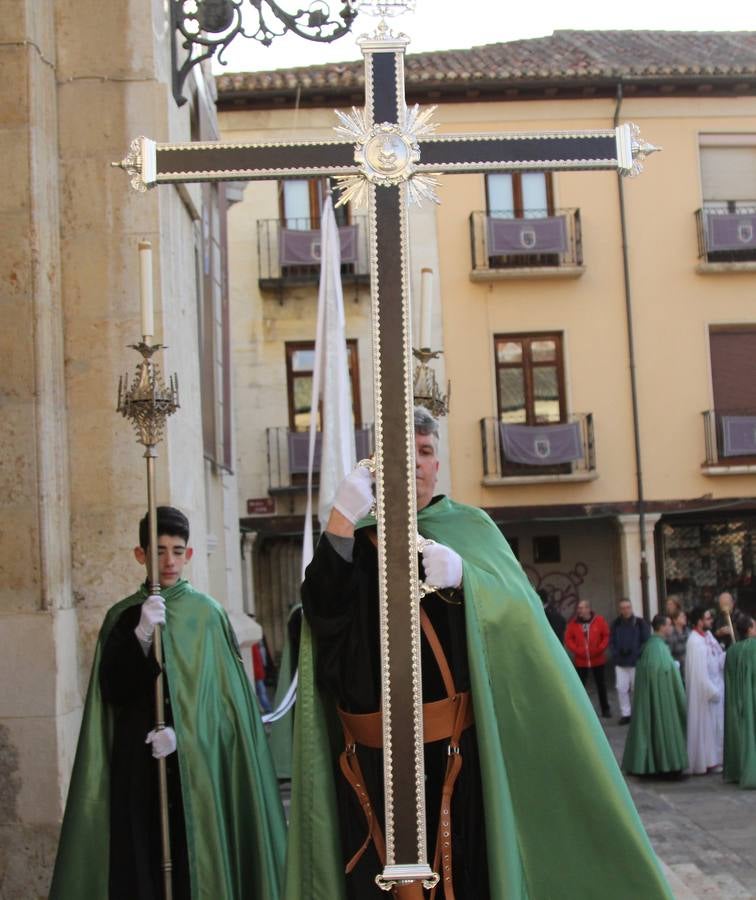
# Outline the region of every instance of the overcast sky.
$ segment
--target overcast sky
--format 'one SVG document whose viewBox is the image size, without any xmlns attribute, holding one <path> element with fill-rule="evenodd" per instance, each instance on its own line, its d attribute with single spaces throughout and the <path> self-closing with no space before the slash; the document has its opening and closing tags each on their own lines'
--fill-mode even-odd
<svg viewBox="0 0 756 900">
<path fill-rule="evenodd" d="M 409 52 L 445 49 L 459 49 L 477 45 L 547 35 L 558 29 L 729 30 L 756 30 L 756 4 L 751 0 L 724 0 L 718 3 L 676 0 L 635 0 L 622 4 L 614 4 L 609 0 L 575 0 L 571 4 L 558 0 L 465 0 L 458 4 L 450 0 L 417 0 L 416 11 L 393 20 L 392 27 L 410 36 Z M 268 49 L 255 41 L 238 37 L 232 43 L 227 54 L 228 66 L 213 65 L 215 72 L 265 70 L 348 60 L 361 58 L 354 39 L 361 34 L 374 29 L 377 19 L 360 13 L 353 26 L 352 33 L 331 44 L 319 44 L 289 35 L 275 39 Z M 292 11 L 307 5 L 300 0 L 277 0 L 282 8 Z M 340 7 L 339 0 L 331 0 L 331 9 Z"/>
</svg>

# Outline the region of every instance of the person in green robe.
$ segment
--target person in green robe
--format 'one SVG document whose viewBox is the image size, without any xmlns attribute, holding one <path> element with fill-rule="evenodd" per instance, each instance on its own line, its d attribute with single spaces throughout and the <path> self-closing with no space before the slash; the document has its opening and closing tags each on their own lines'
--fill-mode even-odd
<svg viewBox="0 0 756 900">
<path fill-rule="evenodd" d="M 166 759 L 174 900 L 217 898 L 232 900 L 279 900 L 285 851 L 285 821 L 257 702 L 226 612 L 217 601 L 193 588 L 181 575 L 192 555 L 187 517 L 173 507 L 157 507 L 160 595 L 151 596 L 146 585 L 108 610 L 98 638 L 50 893 L 51 900 L 158 900 L 164 896 L 156 757 Z M 155 681 L 161 670 L 154 657 L 154 629 L 162 626 L 167 727 L 156 731 L 154 707 Z M 140 543 L 133 553 L 145 565 L 148 554 L 147 516 L 140 523 Z"/>
<path fill-rule="evenodd" d="M 731 645 L 727 651 L 725 663 L 725 727 L 723 776 L 725 781 L 737 783 L 741 788 L 756 789 L 756 621 L 743 613 L 735 626 L 739 639 Z"/>
<path fill-rule="evenodd" d="M 467 673 L 474 709 L 473 737 L 463 749 L 462 769 L 479 773 L 480 792 L 471 785 L 468 795 L 475 804 L 480 793 L 483 809 L 474 828 L 475 841 L 482 831 L 483 852 L 462 834 L 462 853 L 454 849 L 454 869 L 468 867 L 483 856 L 486 868 L 481 893 L 455 893 L 459 900 L 583 900 L 588 896 L 619 900 L 673 898 L 607 740 L 569 658 L 548 623 L 540 601 L 496 524 L 483 511 L 434 494 L 438 467 L 438 426 L 425 410 L 415 412 L 418 533 L 442 547 L 450 577 L 434 581 L 423 556 L 426 577 L 435 585 L 455 585 L 454 562 L 459 560 L 461 581 L 452 592 L 441 620 L 457 631 L 449 637 L 466 649 Z M 334 670 L 333 685 L 355 698 L 375 692 L 378 636 L 371 624 L 377 621 L 375 555 L 371 556 L 369 534 L 376 520 L 358 517 L 370 506 L 369 481 L 365 492 L 364 475 L 356 471 L 336 496 L 352 497 L 353 537 L 341 519 L 338 533 L 329 526 L 319 543 L 303 589 L 305 616 L 302 630 L 292 772 L 292 794 L 285 888 L 285 900 L 343 900 L 348 897 L 366 898 L 350 889 L 344 867 L 352 854 L 338 816 L 344 812 L 337 760 L 345 745 L 334 711 L 338 698 L 324 684 L 323 650 Z M 334 607 L 331 635 L 341 628 L 341 617 L 354 622 L 354 643 L 364 639 L 364 647 L 345 644 L 340 654 L 331 654 L 326 640 L 329 596 Z M 355 591 L 347 597 L 314 582 L 317 571 L 336 570 L 353 567 Z M 452 824 L 464 815 L 454 790 Z M 372 797 L 375 809 L 382 810 L 382 796 Z M 438 888 L 437 900 L 449 894 Z M 424 701 L 427 675 L 423 665 Z"/>
<path fill-rule="evenodd" d="M 686 699 L 678 664 L 674 660 L 666 641 L 673 627 L 667 614 L 658 614 L 652 620 L 652 635 L 646 643 L 637 664 L 632 717 L 624 751 L 622 767 L 625 772 L 636 775 L 659 775 L 681 774 L 688 766 L 686 739 Z"/>
</svg>

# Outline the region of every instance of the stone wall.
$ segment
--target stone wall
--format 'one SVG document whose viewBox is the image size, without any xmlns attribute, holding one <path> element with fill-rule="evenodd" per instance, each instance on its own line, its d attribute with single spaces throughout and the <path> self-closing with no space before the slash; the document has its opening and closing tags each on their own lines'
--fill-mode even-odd
<svg viewBox="0 0 756 900">
<path fill-rule="evenodd" d="M 179 110 L 170 92 L 170 32 L 161 0 L 105 4 L 87 0 L 5 0 L 0 6 L 0 154 L 5 165 L 0 199 L 1 386 L 0 481 L 0 696 L 0 899 L 21 900 L 46 896 L 71 769 L 95 639 L 106 609 L 138 584 L 143 573 L 133 560 L 137 521 L 146 507 L 144 461 L 129 424 L 115 414 L 118 375 L 133 372 L 138 356 L 127 345 L 140 339 L 137 241 L 149 238 L 154 248 L 157 338 L 169 346 L 162 359 L 164 371 L 180 373 L 182 407 L 169 424 L 158 462 L 158 500 L 182 507 L 191 519 L 195 552 L 189 577 L 228 606 L 245 644 L 260 632 L 242 614 L 236 479 L 203 460 L 195 244 L 198 235 L 199 191 L 165 187 L 140 196 L 131 189 L 126 174 L 109 166 L 124 156 L 132 139 L 142 133 L 159 140 L 189 140 L 189 104 Z"/>
</svg>

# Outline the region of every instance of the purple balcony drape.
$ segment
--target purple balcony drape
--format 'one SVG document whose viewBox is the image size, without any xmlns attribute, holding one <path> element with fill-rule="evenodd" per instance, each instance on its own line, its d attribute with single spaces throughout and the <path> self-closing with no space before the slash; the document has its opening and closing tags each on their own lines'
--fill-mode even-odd
<svg viewBox="0 0 756 900">
<path fill-rule="evenodd" d="M 513 218 L 509 219 L 488 217 L 488 252 L 490 256 L 500 255 L 523 254 L 566 253 L 568 248 L 566 220 L 563 215 L 544 218 Z"/>
<path fill-rule="evenodd" d="M 289 430 L 288 435 L 289 469 L 290 474 L 306 474 L 308 470 L 309 438 L 309 431 L 298 432 Z M 355 444 L 356 456 L 358 460 L 368 457 L 371 452 L 371 432 L 370 427 L 355 428 Z M 322 434 L 318 432 L 315 439 L 314 462 L 314 471 L 320 471 L 321 457 L 321 448 Z"/>
<path fill-rule="evenodd" d="M 505 458 L 510 462 L 536 466 L 548 466 L 567 463 L 583 457 L 580 422 L 570 422 L 550 425 L 539 425 L 533 426 L 500 424 L 501 443 Z"/>
<path fill-rule="evenodd" d="M 721 419 L 722 437 L 722 456 L 728 456 L 756 455 L 756 416 L 739 416 L 723 415 Z"/>
<path fill-rule="evenodd" d="M 733 251 L 749 249 L 756 249 L 756 214 L 735 213 L 729 214 L 715 214 L 707 213 L 708 251 Z"/>
<path fill-rule="evenodd" d="M 301 230 L 281 228 L 279 235 L 279 260 L 282 265 L 304 265 L 311 266 L 320 264 L 321 245 L 321 230 Z M 342 226 L 338 229 L 340 241 L 342 263 L 353 263 L 357 261 L 357 225 Z"/>
</svg>

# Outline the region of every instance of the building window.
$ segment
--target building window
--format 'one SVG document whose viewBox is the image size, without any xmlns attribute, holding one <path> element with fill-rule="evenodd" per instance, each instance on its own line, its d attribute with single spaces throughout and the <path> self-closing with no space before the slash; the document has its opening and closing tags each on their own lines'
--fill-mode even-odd
<svg viewBox="0 0 756 900">
<path fill-rule="evenodd" d="M 723 462 L 727 461 L 740 463 L 756 461 L 756 325 L 711 326 L 709 333 L 713 400 L 714 408 L 708 415 L 714 419 L 708 423 L 716 442 L 717 458 Z"/>
<path fill-rule="evenodd" d="M 200 382 L 204 454 L 207 459 L 230 471 L 232 467 L 232 437 L 230 327 L 226 241 L 226 207 L 225 186 L 221 184 L 204 184 L 202 188 L 202 219 L 197 232 L 196 247 L 198 278 L 198 329 L 201 378 Z"/>
<path fill-rule="evenodd" d="M 486 175 L 486 187 L 487 209 L 490 216 L 501 218 L 532 218 L 553 215 L 553 187 L 551 173 L 535 172 L 522 173 L 499 173 Z"/>
<path fill-rule="evenodd" d="M 486 198 L 488 219 L 537 219 L 542 221 L 554 217 L 553 186 L 551 173 L 535 172 L 499 173 L 486 175 Z M 490 254 L 488 260 L 489 268 L 513 268 L 551 266 L 558 266 L 560 262 L 559 253 L 544 252 L 510 253 L 504 254 Z M 491 223 L 490 227 L 498 227 Z"/>
<path fill-rule="evenodd" d="M 309 431 L 311 415 L 312 382 L 315 352 L 315 344 L 311 341 L 307 342 L 287 342 L 285 346 L 286 358 L 287 388 L 289 416 L 289 426 L 292 431 Z M 355 428 L 362 427 L 359 382 L 358 343 L 355 339 L 347 339 L 347 355 L 352 397 L 352 406 Z M 317 427 L 320 428 L 320 416 L 318 412 Z"/>
<path fill-rule="evenodd" d="M 532 546 L 533 552 L 533 562 L 542 564 L 551 563 L 559 563 L 561 559 L 560 540 L 559 536 L 537 536 L 533 538 Z"/>
<path fill-rule="evenodd" d="M 498 414 L 499 421 L 506 424 L 520 424 L 531 425 L 566 422 L 566 406 L 564 396 L 564 369 L 562 351 L 562 336 L 559 332 L 558 333 L 495 335 L 495 354 Z"/>
<path fill-rule="evenodd" d="M 703 134 L 699 139 L 703 207 L 700 212 L 699 231 L 701 255 L 705 255 L 708 262 L 737 261 L 756 261 L 756 134 Z"/>
<path fill-rule="evenodd" d="M 320 217 L 328 186 L 328 179 L 289 179 L 279 182 L 279 206 L 280 220 L 284 228 L 295 230 L 310 230 L 320 228 Z M 334 208 L 337 226 L 349 225 L 349 205 Z"/>
</svg>

